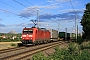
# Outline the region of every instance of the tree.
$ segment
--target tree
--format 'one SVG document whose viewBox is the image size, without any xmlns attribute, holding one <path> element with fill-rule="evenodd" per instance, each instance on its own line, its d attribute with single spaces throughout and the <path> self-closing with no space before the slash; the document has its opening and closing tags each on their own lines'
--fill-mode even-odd
<svg viewBox="0 0 90 60">
<path fill-rule="evenodd" d="M 90 39 L 90 3 L 87 3 L 86 6 L 86 10 L 84 10 L 84 12 L 83 16 L 81 20 L 81 24 L 83 27 L 84 34 L 83 37 L 85 39 Z"/>
</svg>

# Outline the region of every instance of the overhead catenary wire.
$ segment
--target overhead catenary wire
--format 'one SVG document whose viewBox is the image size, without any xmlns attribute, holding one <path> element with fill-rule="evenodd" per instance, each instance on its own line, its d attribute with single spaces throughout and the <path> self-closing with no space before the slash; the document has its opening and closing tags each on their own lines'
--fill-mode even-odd
<svg viewBox="0 0 90 60">
<path fill-rule="evenodd" d="M 70 4 L 71 4 L 73 11 L 74 9 L 75 17 L 75 37 L 77 41 L 77 19 L 76 21 L 77 17 L 77 14 L 74 8 L 71 0 L 70 0 Z"/>
<path fill-rule="evenodd" d="M 27 7 L 27 6 L 15 0 L 12 0 L 15 2 L 23 6 L 23 7 Z"/>
<path fill-rule="evenodd" d="M 1 1 L 1 0 L 0 1 L 0 2 L 4 4 L 17 10 L 21 11 L 21 10 L 13 6 Z M 10 11 L 4 9 L 0 9 L 2 11 L 13 14 L 18 16 L 18 14 Z"/>
<path fill-rule="evenodd" d="M 15 0 L 13 0 L 13 1 L 22 6 L 26 8 L 29 7 L 25 5 L 20 2 L 19 2 Z M 33 10 L 33 12 L 34 12 L 34 11 Z"/>
<path fill-rule="evenodd" d="M 26 8 L 29 7 L 15 0 L 12 0 L 15 2 Z M 26 0 L 26 3 L 27 1 L 30 5 L 31 3 Z M 32 3 L 32 5 L 33 5 L 33 4 Z M 34 11 L 33 10 L 33 12 L 34 12 Z"/>
<path fill-rule="evenodd" d="M 37 19 L 38 23 L 37 21 L 37 27 L 39 27 L 39 11 L 38 7 L 36 7 L 37 9 Z M 12 0 L 15 2 L 21 5 L 26 8 L 28 7 L 23 4 L 15 0 Z M 25 1 L 27 2 L 32 5 L 34 4 L 32 4 L 26 0 Z M 34 12 L 34 11 L 33 10 L 33 12 Z"/>
<path fill-rule="evenodd" d="M 40 9 L 36 6 L 35 6 L 37 9 L 37 27 L 39 27 L 39 13 Z M 34 6 L 35 5 L 29 2 L 30 1 L 25 0 L 25 1 Z"/>
<path fill-rule="evenodd" d="M 71 3 L 72 9 L 73 9 L 75 14 L 75 18 L 76 18 L 76 14 L 77 15 L 72 3 L 72 1 L 70 0 L 70 5 Z"/>
<path fill-rule="evenodd" d="M 33 5 L 33 4 L 26 0 L 25 1 L 27 2 L 32 5 Z"/>
<path fill-rule="evenodd" d="M 47 13 L 45 11 L 40 9 L 39 7 L 34 5 L 34 4 L 26 0 L 25 1 L 33 6 L 35 6 L 36 9 L 37 7 L 37 10 L 42 11 L 44 11 L 40 13 L 42 13 L 44 12 Z"/>
<path fill-rule="evenodd" d="M 36 9 L 37 7 L 37 13 L 39 9 L 39 11 L 43 11 L 44 12 L 40 12 L 42 13 L 45 12 L 46 13 L 45 11 L 41 10 L 38 6 L 36 6 L 30 2 L 26 0 L 23 1 L 25 1 L 33 6 L 35 6 Z M 14 0 L 13 1 L 24 7 L 30 9 L 28 7 L 30 6 L 27 6 L 18 1 Z M 33 12 L 35 12 L 34 10 Z"/>
<path fill-rule="evenodd" d="M 39 6 L 36 6 L 28 1 L 26 0 L 25 1 L 34 6 L 37 8 L 37 21 L 38 21 L 37 25 L 38 23 L 37 28 L 39 25 L 39 20 L 40 22 L 39 18 L 40 14 L 39 11 L 43 11 L 44 12 L 40 12 L 42 13 L 45 12 L 46 14 L 46 12 L 42 10 L 37 7 Z"/>
<path fill-rule="evenodd" d="M 0 10 L 2 11 L 10 13 L 15 15 L 19 15 L 15 13 L 7 10 L 1 9 Z"/>
<path fill-rule="evenodd" d="M 31 5 L 32 5 L 39 9 L 38 6 L 36 6 L 28 1 L 29 0 L 23 0 L 25 1 Z M 74 9 L 74 8 L 72 2 L 70 1 L 71 4 L 73 9 Z M 75 14 L 76 14 L 75 10 L 74 10 Z M 38 12 L 37 15 L 38 17 Z M 38 21 L 38 18 L 37 19 Z"/>
<path fill-rule="evenodd" d="M 4 2 L 3 2 L 0 0 L 0 2 L 6 5 L 18 10 L 21 10 L 8 4 Z"/>
</svg>

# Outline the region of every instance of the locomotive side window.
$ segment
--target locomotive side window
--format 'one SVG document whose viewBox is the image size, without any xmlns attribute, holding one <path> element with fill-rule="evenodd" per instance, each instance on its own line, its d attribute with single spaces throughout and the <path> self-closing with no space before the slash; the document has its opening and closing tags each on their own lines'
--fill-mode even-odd
<svg viewBox="0 0 90 60">
<path fill-rule="evenodd" d="M 34 32 L 31 30 L 23 30 L 23 33 L 26 34 L 32 34 Z"/>
</svg>

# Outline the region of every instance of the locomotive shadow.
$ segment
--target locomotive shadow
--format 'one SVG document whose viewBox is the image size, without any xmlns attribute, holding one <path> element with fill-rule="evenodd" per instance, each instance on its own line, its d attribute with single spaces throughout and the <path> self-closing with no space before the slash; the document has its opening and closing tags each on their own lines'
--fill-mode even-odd
<svg viewBox="0 0 90 60">
<path fill-rule="evenodd" d="M 17 47 L 20 47 L 24 45 L 21 43 L 16 44 L 19 46 Z"/>
</svg>

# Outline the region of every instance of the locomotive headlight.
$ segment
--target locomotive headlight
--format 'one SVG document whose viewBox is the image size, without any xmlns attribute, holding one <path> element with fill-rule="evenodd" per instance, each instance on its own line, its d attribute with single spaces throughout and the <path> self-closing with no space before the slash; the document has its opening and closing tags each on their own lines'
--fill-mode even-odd
<svg viewBox="0 0 90 60">
<path fill-rule="evenodd" d="M 22 37 L 26 37 L 26 35 L 22 35 Z"/>
<path fill-rule="evenodd" d="M 29 35 L 29 37 L 32 37 L 32 35 Z"/>
</svg>

